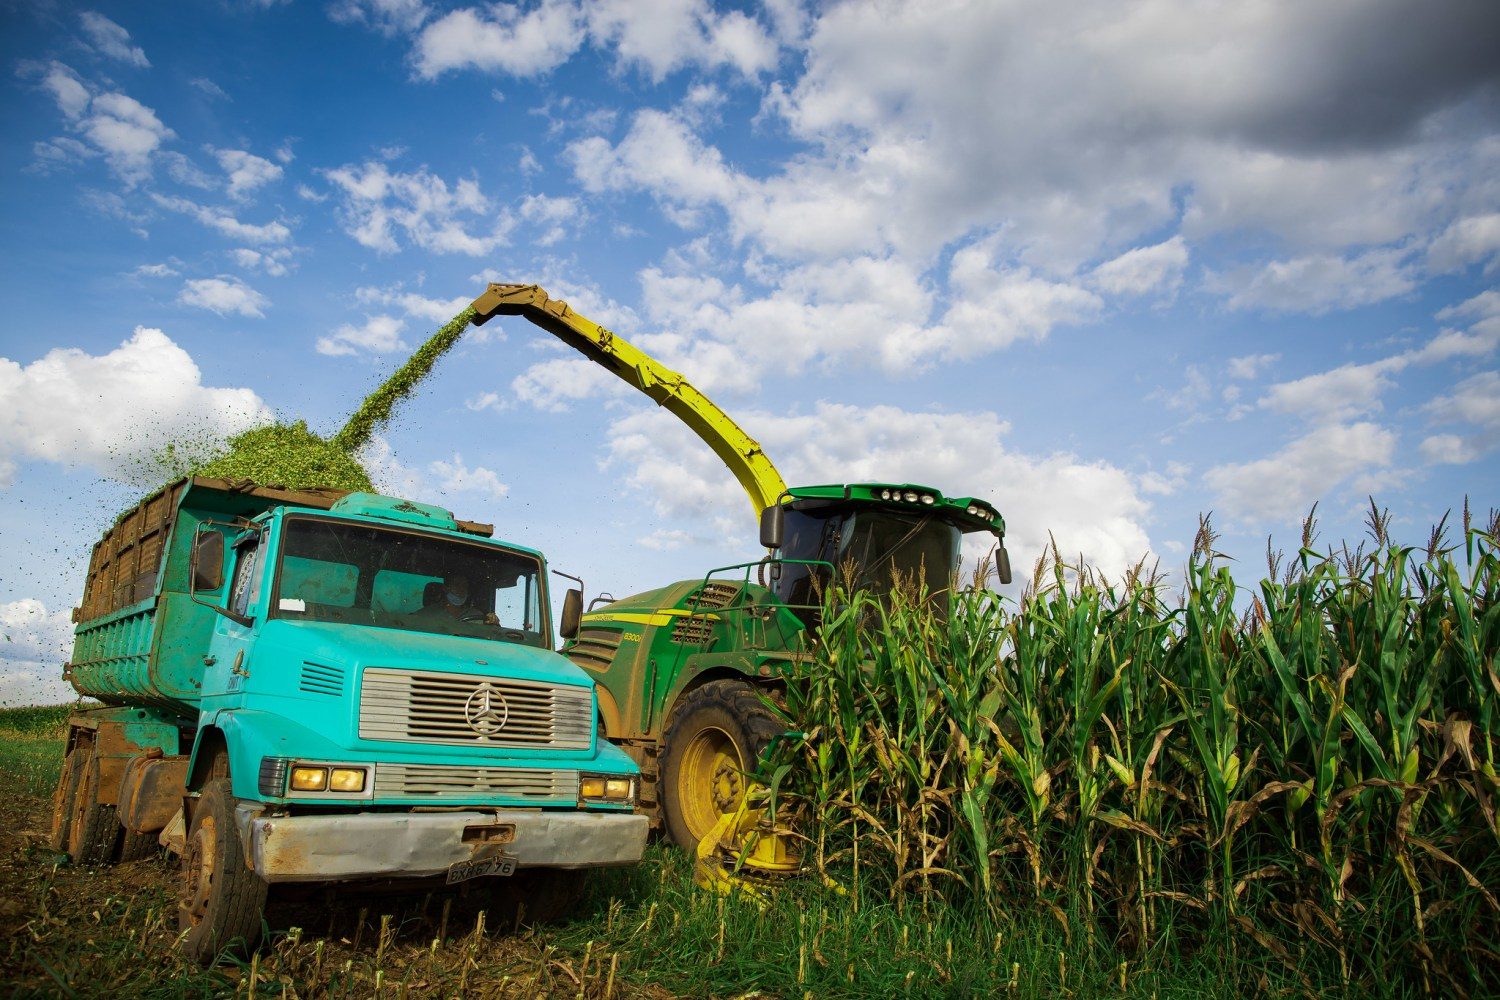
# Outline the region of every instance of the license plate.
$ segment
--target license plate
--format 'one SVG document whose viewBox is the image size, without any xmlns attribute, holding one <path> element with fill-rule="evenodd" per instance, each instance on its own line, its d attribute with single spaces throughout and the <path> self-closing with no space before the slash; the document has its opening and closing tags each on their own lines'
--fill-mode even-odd
<svg viewBox="0 0 1500 1000">
<path fill-rule="evenodd" d="M 500 855 L 495 857 L 461 862 L 451 865 L 447 872 L 446 883 L 451 884 L 482 876 L 512 876 L 516 868 L 516 857 Z"/>
</svg>

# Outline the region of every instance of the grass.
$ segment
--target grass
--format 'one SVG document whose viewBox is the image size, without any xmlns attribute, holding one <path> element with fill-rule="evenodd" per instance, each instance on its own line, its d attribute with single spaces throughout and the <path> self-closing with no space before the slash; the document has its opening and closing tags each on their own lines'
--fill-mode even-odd
<svg viewBox="0 0 1500 1000">
<path fill-rule="evenodd" d="M 48 795 L 55 785 L 62 763 L 61 746 L 66 734 L 66 722 L 71 706 L 58 706 L 9 708 L 0 709 L 0 770 L 11 782 L 18 782 L 23 793 L 31 795 Z"/>
</svg>

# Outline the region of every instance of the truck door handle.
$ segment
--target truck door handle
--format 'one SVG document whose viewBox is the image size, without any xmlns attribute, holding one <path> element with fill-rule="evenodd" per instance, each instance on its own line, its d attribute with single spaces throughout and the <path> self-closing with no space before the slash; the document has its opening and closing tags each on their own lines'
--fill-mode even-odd
<svg viewBox="0 0 1500 1000">
<path fill-rule="evenodd" d="M 217 658 L 213 654 L 210 654 L 203 656 L 202 661 L 205 666 L 212 666 L 217 662 Z"/>
</svg>

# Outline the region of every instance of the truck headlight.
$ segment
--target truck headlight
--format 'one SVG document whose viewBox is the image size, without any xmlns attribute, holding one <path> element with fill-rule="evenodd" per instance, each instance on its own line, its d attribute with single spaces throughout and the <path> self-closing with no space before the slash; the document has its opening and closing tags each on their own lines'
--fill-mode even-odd
<svg viewBox="0 0 1500 1000">
<path fill-rule="evenodd" d="M 600 803 L 634 805 L 637 793 L 637 783 L 635 778 L 606 775 L 585 775 L 580 776 L 579 793 L 580 802 L 589 803 Z"/>
<path fill-rule="evenodd" d="M 286 795 L 292 797 L 307 795 L 327 801 L 335 801 L 344 796 L 365 798 L 369 796 L 372 769 L 369 765 L 310 762 L 292 760 L 289 768 Z M 263 764 L 263 785 L 267 768 Z M 283 794 L 278 791 L 270 794 Z"/>
<path fill-rule="evenodd" d="M 291 789 L 295 791 L 322 791 L 328 787 L 329 770 L 325 767 L 299 765 L 291 768 Z"/>
</svg>

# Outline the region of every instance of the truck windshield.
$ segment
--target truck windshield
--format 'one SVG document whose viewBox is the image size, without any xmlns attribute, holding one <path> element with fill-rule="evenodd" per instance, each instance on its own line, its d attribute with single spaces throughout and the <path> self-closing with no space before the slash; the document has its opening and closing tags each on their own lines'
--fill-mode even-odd
<svg viewBox="0 0 1500 1000">
<path fill-rule="evenodd" d="M 961 533 L 957 527 L 929 513 L 872 510 L 830 512 L 787 512 L 780 558 L 788 560 L 816 560 L 834 565 L 841 574 L 852 573 L 852 584 L 885 596 L 898 581 L 908 584 L 923 583 L 944 609 L 956 569 Z M 828 580 L 827 568 L 803 565 L 784 565 L 775 586 L 776 595 L 811 627 L 816 621 L 821 589 Z"/>
<path fill-rule="evenodd" d="M 323 519 L 299 517 L 285 521 L 270 616 L 292 620 L 330 622 L 514 642 L 550 648 L 549 624 L 543 619 L 539 560 L 524 553 L 419 533 Z"/>
</svg>

